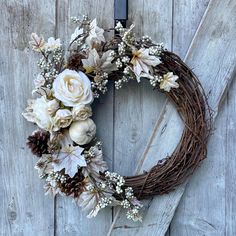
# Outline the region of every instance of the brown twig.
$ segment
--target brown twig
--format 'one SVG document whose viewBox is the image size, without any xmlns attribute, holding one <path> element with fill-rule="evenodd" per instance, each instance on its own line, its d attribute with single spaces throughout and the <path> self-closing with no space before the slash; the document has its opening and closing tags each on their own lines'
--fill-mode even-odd
<svg viewBox="0 0 236 236">
<path fill-rule="evenodd" d="M 207 101 L 207 99 L 203 89 L 198 79 L 192 71 L 178 56 L 173 53 L 168 51 L 164 51 L 161 56 L 162 64 L 158 65 L 155 70 L 162 74 L 170 71 L 179 76 L 179 89 L 172 89 L 170 93 L 165 93 L 174 103 L 185 123 L 185 127 L 180 142 L 171 156 L 166 158 L 162 164 L 158 163 L 149 171 L 137 176 L 133 176 L 125 177 L 126 185 L 132 187 L 136 195 L 140 199 L 144 199 L 156 195 L 168 193 L 173 190 L 179 185 L 185 181 L 188 176 L 192 174 L 194 170 L 198 167 L 200 162 L 206 157 L 207 151 L 207 140 L 210 134 L 212 121 L 211 119 L 212 113 Z"/>
</svg>

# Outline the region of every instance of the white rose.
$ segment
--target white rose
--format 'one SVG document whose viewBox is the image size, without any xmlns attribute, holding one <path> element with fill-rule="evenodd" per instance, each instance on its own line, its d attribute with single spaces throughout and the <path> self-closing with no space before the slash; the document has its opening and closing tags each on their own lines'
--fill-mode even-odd
<svg viewBox="0 0 236 236">
<path fill-rule="evenodd" d="M 61 128 L 65 128 L 69 126 L 71 124 L 72 120 L 72 116 L 71 111 L 70 111 L 66 109 L 61 109 L 57 111 L 54 118 L 53 119 L 54 128 L 53 129 L 54 131 L 58 131 Z"/>
<path fill-rule="evenodd" d="M 88 143 L 95 137 L 96 131 L 96 126 L 94 122 L 89 117 L 87 120 L 81 121 L 77 121 L 72 123 L 69 129 L 69 133 L 72 140 L 79 145 L 84 145 Z"/>
<path fill-rule="evenodd" d="M 56 78 L 53 83 L 53 87 L 55 95 L 56 98 L 61 101 L 66 106 L 72 107 L 76 106 L 80 104 L 85 104 L 83 105 L 90 104 L 93 100 L 93 96 L 91 88 L 91 83 L 87 76 L 82 72 L 77 72 L 73 70 L 66 69 L 61 73 Z"/>
<path fill-rule="evenodd" d="M 75 107 L 73 107 L 72 111 L 72 115 L 74 120 L 85 120 L 90 117 L 92 116 L 92 110 L 90 106 L 83 105 L 79 105 Z"/>
<path fill-rule="evenodd" d="M 26 111 L 23 115 L 28 121 L 36 123 L 39 127 L 45 130 L 50 131 L 51 131 L 52 127 L 52 118 L 49 113 L 48 108 L 48 102 L 50 102 L 46 99 L 47 98 L 43 96 L 34 100 L 29 100 L 28 103 L 28 108 L 27 106 Z"/>
</svg>

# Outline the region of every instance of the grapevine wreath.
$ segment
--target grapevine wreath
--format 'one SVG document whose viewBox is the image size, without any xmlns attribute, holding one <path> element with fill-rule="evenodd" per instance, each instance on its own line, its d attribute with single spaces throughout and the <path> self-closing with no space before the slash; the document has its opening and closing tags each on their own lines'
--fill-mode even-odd
<svg viewBox="0 0 236 236">
<path fill-rule="evenodd" d="M 35 167 L 38 171 L 39 177 L 46 180 L 45 188 L 46 194 L 69 196 L 81 207 L 88 212 L 88 217 L 94 217 L 103 207 L 120 205 L 127 210 L 127 219 L 141 220 L 140 210 L 142 206 L 140 200 L 156 195 L 168 193 L 185 180 L 206 156 L 206 145 L 211 126 L 210 112 L 206 97 L 198 79 L 191 70 L 177 55 L 164 49 L 163 44 L 155 44 L 147 35 L 138 40 L 133 32 L 134 24 L 125 29 L 120 22 L 114 27 L 118 34 L 107 41 L 104 36 L 104 30 L 97 26 L 96 18 L 92 21 L 85 15 L 82 20 L 71 18 L 77 27 L 71 37 L 68 50 L 63 49 L 60 39 L 55 39 L 51 37 L 45 42 L 43 37 L 33 32 L 30 43 L 34 51 L 39 52 L 42 56 L 38 63 L 41 71 L 34 80 L 35 88 L 32 93 L 36 97 L 28 101 L 28 106 L 22 115 L 29 121 L 37 124 L 38 129 L 29 136 L 27 144 L 34 154 L 39 157 Z M 172 100 L 185 123 L 185 128 L 180 141 L 172 155 L 159 162 L 148 171 L 136 176 L 124 177 L 116 173 L 108 171 L 107 165 L 103 158 L 101 143 L 95 136 L 96 132 L 96 126 L 91 118 L 92 114 L 91 103 L 107 90 L 108 81 L 114 81 L 115 88 L 119 89 L 130 80 L 135 80 L 139 82 L 144 79 L 148 80 L 151 87 L 163 92 Z"/>
</svg>

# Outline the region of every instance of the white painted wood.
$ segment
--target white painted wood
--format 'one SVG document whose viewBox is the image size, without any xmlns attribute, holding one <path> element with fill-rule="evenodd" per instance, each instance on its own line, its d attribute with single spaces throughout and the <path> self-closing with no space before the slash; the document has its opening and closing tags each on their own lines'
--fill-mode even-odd
<svg viewBox="0 0 236 236">
<path fill-rule="evenodd" d="M 35 1 L 37 0 L 23 1 L 1 1 L 1 24 L 0 31 L 1 43 L 0 66 L 1 88 L 0 122 L 1 138 L 0 177 L 0 207 L 1 211 L 0 218 L 0 236 L 25 235 L 27 236 L 32 235 L 38 236 L 54 234 L 54 203 L 52 198 L 44 197 L 43 184 L 39 179 L 37 173 L 33 168 L 37 158 L 30 153 L 29 149 L 25 147 L 26 137 L 37 127 L 28 123 L 21 115 L 22 112 L 26 105 L 26 101 L 31 95 L 31 91 L 33 87 L 33 79 L 37 73 L 37 64 L 38 56 L 29 49 L 28 40 L 29 42 L 31 32 L 39 32 L 45 35 L 46 37 L 54 31 L 55 23 L 55 14 L 54 1 L 49 0 Z"/>
<path fill-rule="evenodd" d="M 234 12 L 236 3 L 229 1 L 222 2 L 212 1 L 209 6 L 208 10 L 194 38 L 187 56 L 186 60 L 189 65 L 195 68 L 195 72 L 199 75 L 201 81 L 207 93 L 211 92 L 209 99 L 210 104 L 216 111 L 215 116 L 217 113 L 217 109 L 228 83 L 230 82 L 234 69 L 236 58 L 234 53 L 236 44 L 235 43 L 235 16 Z M 137 226 L 135 233 L 143 234 L 148 227 L 152 227 L 151 232 L 155 232 L 155 235 L 162 235 L 165 233 L 172 218 L 177 205 L 184 191 L 184 186 L 182 186 L 171 194 L 156 198 L 154 199 L 148 211 L 147 217 L 153 216 L 147 224 L 143 223 L 142 227 Z M 124 230 L 130 227 L 126 226 L 118 222 L 115 226 L 115 231 L 114 235 L 124 232 Z M 145 169 L 153 163 L 148 157 L 143 162 L 142 168 Z M 168 125 L 165 129 L 165 133 L 169 133 L 168 138 L 172 133 L 172 127 Z M 163 120 L 163 127 L 165 124 L 165 120 Z M 224 60 L 219 60 L 219 58 L 224 58 Z M 212 79 L 208 79 L 210 74 Z M 157 140 L 161 140 L 160 136 Z M 159 143 L 165 143 L 163 141 Z"/>
<path fill-rule="evenodd" d="M 112 209 L 106 209 L 99 214 L 96 218 L 90 219 L 86 218 L 86 213 L 81 211 L 71 200 L 63 197 L 58 197 L 56 203 L 56 210 L 55 219 L 56 223 L 55 230 L 57 236 L 62 236 L 67 235 L 74 236 L 72 235 L 87 236 L 94 235 L 94 232 L 98 236 L 102 236 L 106 234 L 112 219 Z M 73 31 L 75 27 L 70 21 L 70 17 L 74 16 L 81 17 L 86 14 L 91 18 L 97 18 L 97 21 L 100 26 L 105 28 L 109 28 L 113 27 L 113 1 L 107 0 L 101 0 L 83 1 L 72 0 L 68 1 L 58 1 L 57 8 L 57 36 L 64 39 L 65 43 L 69 41 L 69 36 Z M 113 152 L 113 87 L 110 86 L 108 94 L 102 97 L 94 106 L 93 112 L 95 115 L 95 122 L 98 128 L 97 137 L 101 138 L 102 142 L 103 142 L 104 154 L 106 160 L 109 164 L 110 168 L 112 168 Z"/>
</svg>

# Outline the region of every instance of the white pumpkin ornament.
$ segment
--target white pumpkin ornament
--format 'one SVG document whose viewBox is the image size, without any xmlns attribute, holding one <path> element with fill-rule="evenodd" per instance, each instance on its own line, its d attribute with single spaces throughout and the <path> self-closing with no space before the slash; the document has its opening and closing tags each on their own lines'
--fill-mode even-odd
<svg viewBox="0 0 236 236">
<path fill-rule="evenodd" d="M 88 118 L 89 119 L 78 121 L 76 121 L 72 123 L 69 129 L 69 134 L 72 140 L 79 145 L 83 145 L 87 144 L 95 137 L 96 131 L 96 126 L 92 119 Z"/>
</svg>

